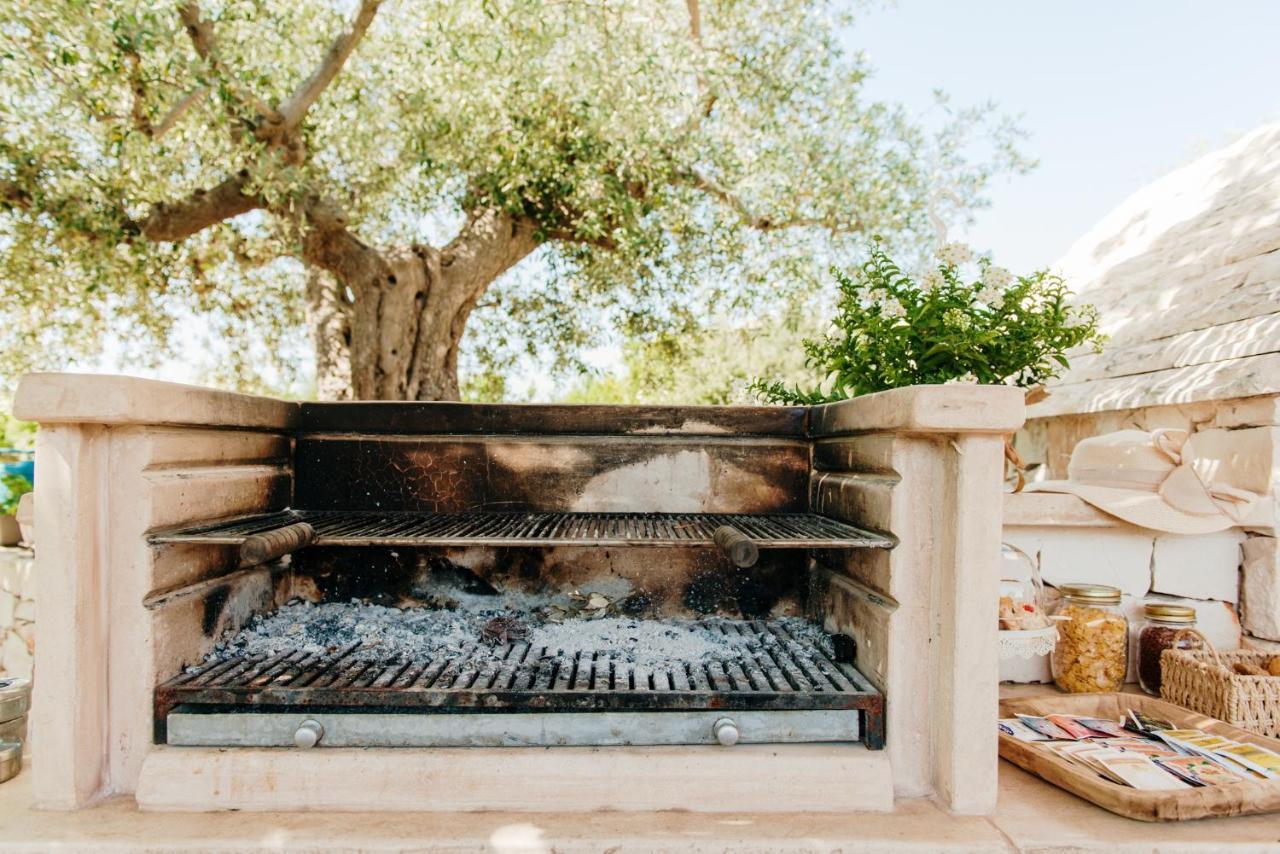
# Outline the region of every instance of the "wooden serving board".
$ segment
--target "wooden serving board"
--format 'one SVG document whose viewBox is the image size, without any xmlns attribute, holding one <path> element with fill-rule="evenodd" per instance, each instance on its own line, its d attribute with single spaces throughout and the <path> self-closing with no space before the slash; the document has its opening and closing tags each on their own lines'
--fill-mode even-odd
<svg viewBox="0 0 1280 854">
<path fill-rule="evenodd" d="M 1280 779 L 1248 781 L 1228 786 L 1191 788 L 1172 791 L 1144 791 L 1116 784 L 1075 763 L 1050 753 L 1038 744 L 1020 741 L 1006 734 L 999 733 L 999 756 L 1055 785 L 1116 814 L 1144 821 L 1174 821 L 1280 811 Z M 1175 728 L 1198 729 L 1237 741 L 1252 743 L 1280 753 L 1280 740 L 1264 737 L 1143 694 L 1104 694 L 1052 695 L 1030 698 L 1013 698 L 1000 701 L 1000 717 L 1008 718 L 1020 713 L 1039 716 L 1058 713 L 1119 720 L 1128 708 L 1174 723 Z"/>
</svg>

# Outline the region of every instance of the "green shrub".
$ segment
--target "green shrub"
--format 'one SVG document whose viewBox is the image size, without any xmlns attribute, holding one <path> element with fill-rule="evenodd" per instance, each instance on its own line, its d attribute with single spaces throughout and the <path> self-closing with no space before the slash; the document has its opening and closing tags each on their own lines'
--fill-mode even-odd
<svg viewBox="0 0 1280 854">
<path fill-rule="evenodd" d="M 908 385 L 956 382 L 1033 386 L 1052 378 L 1069 366 L 1066 352 L 1087 343 L 1099 348 L 1104 340 L 1098 331 L 1095 308 L 1067 303 L 1071 294 L 1063 279 L 1044 270 L 1020 277 L 983 259 L 971 266 L 971 250 L 961 244 L 947 244 L 939 251 L 937 266 L 915 280 L 903 272 L 876 242 L 872 246 L 869 260 L 852 274 L 832 268 L 840 290 L 831 332 L 821 338 L 803 340 L 807 365 L 825 379 L 809 388 L 758 378 L 749 387 L 761 399 L 780 403 L 818 404 Z M 976 265 L 977 278 L 966 282 L 960 269 Z"/>
<path fill-rule="evenodd" d="M 32 484 L 23 475 L 13 474 L 0 474 L 0 481 L 8 493 L 6 497 L 0 500 L 0 515 L 15 515 L 18 502 L 22 495 L 32 491 Z"/>
</svg>

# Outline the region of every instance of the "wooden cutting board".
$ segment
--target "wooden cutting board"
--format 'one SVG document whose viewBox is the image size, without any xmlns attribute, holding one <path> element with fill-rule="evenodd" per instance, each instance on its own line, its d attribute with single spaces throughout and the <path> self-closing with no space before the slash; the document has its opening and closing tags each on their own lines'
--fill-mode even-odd
<svg viewBox="0 0 1280 854">
<path fill-rule="evenodd" d="M 1228 786 L 1192 788 L 1172 791 L 1144 791 L 1116 784 L 1073 762 L 1053 754 L 1036 743 L 1027 743 L 1003 733 L 999 735 L 999 756 L 1049 782 L 1118 815 L 1145 821 L 1173 821 L 1280 811 L 1280 779 L 1248 781 Z M 1173 723 L 1175 728 L 1198 729 L 1240 742 L 1252 743 L 1280 753 L 1280 741 L 1243 730 L 1155 698 L 1139 694 L 1065 694 L 1028 698 L 1013 698 L 1000 701 L 1000 717 L 1008 718 L 1020 713 L 1039 716 L 1058 713 L 1118 720 L 1129 708 Z"/>
</svg>

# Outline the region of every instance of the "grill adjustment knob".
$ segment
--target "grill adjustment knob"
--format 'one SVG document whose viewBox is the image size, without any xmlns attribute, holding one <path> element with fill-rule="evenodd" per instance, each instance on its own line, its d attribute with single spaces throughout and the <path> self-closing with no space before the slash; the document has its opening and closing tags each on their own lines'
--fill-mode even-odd
<svg viewBox="0 0 1280 854">
<path fill-rule="evenodd" d="M 736 722 L 729 718 L 725 717 L 717 720 L 713 725 L 713 732 L 719 744 L 727 747 L 735 745 L 740 740 L 740 732 Z"/>
<path fill-rule="evenodd" d="M 320 741 L 324 734 L 324 728 L 319 722 L 313 719 L 307 719 L 300 724 L 294 734 L 294 744 L 299 748 L 307 749 L 315 747 Z"/>
</svg>

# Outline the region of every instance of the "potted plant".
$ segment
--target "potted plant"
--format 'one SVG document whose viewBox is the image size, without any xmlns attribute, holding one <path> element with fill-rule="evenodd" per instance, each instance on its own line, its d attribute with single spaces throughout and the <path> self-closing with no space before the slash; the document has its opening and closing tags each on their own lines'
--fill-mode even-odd
<svg viewBox="0 0 1280 854">
<path fill-rule="evenodd" d="M 1020 277 L 984 258 L 975 260 L 969 247 L 955 243 L 943 244 L 933 267 L 915 278 L 902 271 L 877 242 L 872 244 L 868 261 L 852 273 L 831 269 L 840 289 L 831 331 L 822 338 L 803 340 L 807 363 L 823 379 L 809 388 L 756 378 L 749 388 L 761 399 L 779 403 L 820 404 L 908 385 L 963 382 L 1037 387 L 1069 366 L 1066 352 L 1083 345 L 1101 346 L 1094 307 L 1068 303 L 1071 293 L 1063 279 L 1044 270 Z"/>
<path fill-rule="evenodd" d="M 21 473 L 6 471 L 0 474 L 0 546 L 16 546 L 21 540 L 21 531 L 16 518 L 16 510 L 21 497 L 32 490 L 31 481 Z"/>
</svg>

